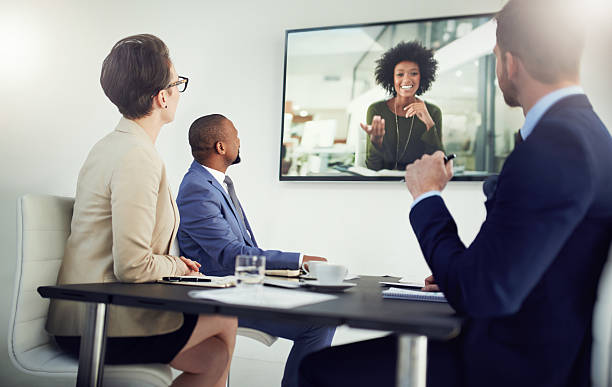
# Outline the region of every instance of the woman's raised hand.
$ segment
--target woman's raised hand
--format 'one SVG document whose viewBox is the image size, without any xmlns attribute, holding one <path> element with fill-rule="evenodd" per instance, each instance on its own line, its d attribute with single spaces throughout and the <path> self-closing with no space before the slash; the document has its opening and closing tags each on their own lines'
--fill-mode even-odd
<svg viewBox="0 0 612 387">
<path fill-rule="evenodd" d="M 404 107 L 403 109 L 406 113 L 405 117 L 407 118 L 411 117 L 415 115 L 426 125 L 427 131 L 436 124 L 431 117 L 428 111 L 424 101 L 417 98 L 417 102 L 415 102 Z"/>
<path fill-rule="evenodd" d="M 371 125 L 367 125 L 360 123 L 361 128 L 369 135 L 372 143 L 378 149 L 382 148 L 382 144 L 385 131 L 385 120 L 378 115 L 373 117 L 372 123 Z"/>
</svg>

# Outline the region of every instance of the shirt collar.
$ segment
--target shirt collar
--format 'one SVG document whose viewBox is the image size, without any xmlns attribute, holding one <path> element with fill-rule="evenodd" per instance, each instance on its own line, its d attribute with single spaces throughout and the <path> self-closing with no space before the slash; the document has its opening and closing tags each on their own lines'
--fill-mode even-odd
<svg viewBox="0 0 612 387">
<path fill-rule="evenodd" d="M 584 91 L 579 85 L 562 88 L 554 91 L 546 95 L 540 99 L 538 101 L 529 111 L 526 116 L 524 124 L 520 131 L 521 136 L 524 140 L 531 134 L 533 130 L 547 110 L 560 100 L 568 96 L 578 94 L 584 94 Z"/>
<path fill-rule="evenodd" d="M 224 182 L 225 178 L 225 174 L 222 172 L 212 168 L 202 165 L 202 167 L 206 169 L 218 182 L 221 186 L 221 187 L 225 187 Z"/>
</svg>

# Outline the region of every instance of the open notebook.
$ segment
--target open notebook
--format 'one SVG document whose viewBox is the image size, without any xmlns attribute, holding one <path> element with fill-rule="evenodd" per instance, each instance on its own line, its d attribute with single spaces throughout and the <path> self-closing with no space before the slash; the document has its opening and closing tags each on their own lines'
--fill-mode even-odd
<svg viewBox="0 0 612 387">
<path fill-rule="evenodd" d="M 392 287 L 382 292 L 383 298 L 402 299 L 415 300 L 419 301 L 442 302 L 447 302 L 446 298 L 442 292 L 426 292 L 418 290 L 414 290 L 401 288 Z"/>
</svg>

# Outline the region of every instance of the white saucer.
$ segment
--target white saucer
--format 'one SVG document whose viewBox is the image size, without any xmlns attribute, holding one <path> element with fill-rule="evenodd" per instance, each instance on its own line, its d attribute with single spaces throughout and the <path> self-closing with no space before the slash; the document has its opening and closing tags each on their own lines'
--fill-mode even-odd
<svg viewBox="0 0 612 387">
<path fill-rule="evenodd" d="M 345 290 L 353 287 L 358 284 L 352 283 L 329 284 L 321 284 L 317 282 L 306 282 L 302 284 L 302 287 L 311 288 L 315 290 L 322 291 L 336 292 Z"/>
<path fill-rule="evenodd" d="M 300 279 L 309 280 L 315 280 L 317 279 L 316 276 L 312 276 L 309 272 L 308 274 L 303 274 L 299 276 Z"/>
<path fill-rule="evenodd" d="M 303 274 L 299 276 L 300 279 L 309 280 L 315 280 L 318 278 L 309 273 L 310 274 Z M 350 280 L 352 280 L 360 278 L 359 275 L 349 274 L 347 274 L 344 279 L 345 281 Z"/>
</svg>

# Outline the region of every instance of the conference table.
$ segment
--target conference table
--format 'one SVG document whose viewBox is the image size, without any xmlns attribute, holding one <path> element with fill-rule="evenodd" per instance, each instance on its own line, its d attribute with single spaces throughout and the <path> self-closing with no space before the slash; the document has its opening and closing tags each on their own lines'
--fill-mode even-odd
<svg viewBox="0 0 612 387">
<path fill-rule="evenodd" d="M 211 314 L 292 322 L 307 322 L 328 326 L 346 325 L 355 328 L 395 332 L 398 336 L 397 386 L 425 387 L 427 339 L 448 340 L 458 335 L 464 320 L 446 303 L 388 299 L 382 299 L 380 281 L 397 281 L 394 277 L 363 276 L 350 281 L 358 285 L 343 292 L 328 293 L 338 297 L 330 300 L 289 309 L 274 307 L 233 304 L 191 297 L 188 293 L 195 289 L 207 289 L 202 287 L 153 283 L 134 284 L 128 283 L 112 283 L 78 284 L 39 287 L 38 291 L 42 297 L 86 302 L 88 323 L 82 336 L 77 379 L 77 386 L 99 386 L 102 382 L 106 336 L 107 310 L 109 304 L 166 310 L 196 314 Z M 303 289 L 287 289 L 288 292 L 311 291 Z"/>
</svg>

